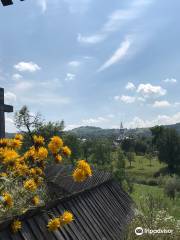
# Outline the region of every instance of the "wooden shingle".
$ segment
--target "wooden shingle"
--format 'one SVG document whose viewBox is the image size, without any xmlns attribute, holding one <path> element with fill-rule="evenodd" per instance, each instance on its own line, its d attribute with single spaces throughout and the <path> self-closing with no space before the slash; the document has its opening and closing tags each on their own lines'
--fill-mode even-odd
<svg viewBox="0 0 180 240">
<path fill-rule="evenodd" d="M 123 239 L 123 234 L 127 224 L 129 223 L 133 215 L 132 206 L 133 203 L 128 194 L 123 191 L 118 183 L 114 180 L 112 178 L 109 173 L 98 171 L 94 171 L 92 178 L 88 179 L 86 183 L 80 187 L 77 182 L 71 189 L 71 191 L 66 191 L 68 188 L 65 183 L 71 184 L 71 177 L 64 179 L 61 178 L 62 173 L 69 172 L 70 170 L 57 166 L 48 170 L 47 182 L 51 183 L 50 188 L 53 186 L 53 191 L 49 191 L 51 195 L 56 193 L 55 200 L 51 201 L 46 207 L 40 207 L 34 210 L 29 211 L 19 218 L 23 221 L 23 227 L 21 231 L 16 234 L 11 234 L 9 227 L 9 221 L 0 225 L 0 239 L 13 240 L 91 240 L 118 240 Z M 54 232 L 49 232 L 47 229 L 47 224 L 50 218 L 61 215 L 66 210 L 72 212 L 75 220 L 68 225 Z M 61 188 L 65 192 L 61 191 L 59 195 L 58 193 Z"/>
</svg>

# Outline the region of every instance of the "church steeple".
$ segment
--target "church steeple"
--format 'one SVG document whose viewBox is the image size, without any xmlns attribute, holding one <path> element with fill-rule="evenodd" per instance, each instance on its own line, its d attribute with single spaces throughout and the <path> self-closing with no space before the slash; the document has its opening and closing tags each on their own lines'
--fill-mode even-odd
<svg viewBox="0 0 180 240">
<path fill-rule="evenodd" d="M 123 125 L 122 121 L 120 124 L 119 135 L 116 141 L 120 143 L 121 142 L 125 139 L 125 130 L 123 126 Z"/>
</svg>

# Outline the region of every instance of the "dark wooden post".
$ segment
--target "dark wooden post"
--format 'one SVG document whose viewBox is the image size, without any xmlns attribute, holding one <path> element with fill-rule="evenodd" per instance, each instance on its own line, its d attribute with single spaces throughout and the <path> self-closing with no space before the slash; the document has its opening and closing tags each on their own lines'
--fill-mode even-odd
<svg viewBox="0 0 180 240">
<path fill-rule="evenodd" d="M 0 88 L 0 138 L 4 138 L 5 136 L 5 112 L 13 112 L 13 106 L 7 105 L 4 104 L 4 89 L 2 88 Z"/>
</svg>

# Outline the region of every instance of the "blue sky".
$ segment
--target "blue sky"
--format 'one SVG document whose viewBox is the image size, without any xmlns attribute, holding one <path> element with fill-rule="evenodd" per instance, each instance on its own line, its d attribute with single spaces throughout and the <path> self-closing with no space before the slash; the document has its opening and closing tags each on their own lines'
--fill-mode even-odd
<svg viewBox="0 0 180 240">
<path fill-rule="evenodd" d="M 113 128 L 118 126 L 121 120 L 126 127 L 142 127 L 160 124 L 168 124 L 180 122 L 180 100 L 179 96 L 180 84 L 180 59 L 179 52 L 180 32 L 178 24 L 180 20 L 179 11 L 180 1 L 176 0 L 172 1 L 156 0 L 126 0 L 122 1 L 86 0 L 27 0 L 23 2 L 16 0 L 14 5 L 4 8 L 0 6 L 0 86 L 5 88 L 6 103 L 13 104 L 16 111 L 26 104 L 30 109 L 32 113 L 40 112 L 46 120 L 56 121 L 64 119 L 67 129 L 83 125 L 97 126 L 105 128 Z M 10 132 L 15 131 L 13 123 L 13 114 L 6 114 L 6 130 Z"/>
</svg>

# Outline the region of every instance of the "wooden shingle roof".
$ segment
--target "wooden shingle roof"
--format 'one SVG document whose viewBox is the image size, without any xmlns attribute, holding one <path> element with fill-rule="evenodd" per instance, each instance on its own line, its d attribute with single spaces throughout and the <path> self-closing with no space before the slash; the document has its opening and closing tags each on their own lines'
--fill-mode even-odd
<svg viewBox="0 0 180 240">
<path fill-rule="evenodd" d="M 53 165 L 53 166 L 48 168 L 46 171 L 46 176 L 51 198 L 56 197 L 54 198 L 59 198 L 71 195 L 88 190 L 97 186 L 111 179 L 112 177 L 110 173 L 109 172 L 101 171 L 94 169 L 93 170 L 93 176 L 89 178 L 81 183 L 74 182 L 73 178 L 71 176 L 73 170 L 74 169 L 70 166 Z"/>
<path fill-rule="evenodd" d="M 57 170 L 49 170 L 49 177 L 51 176 L 48 181 L 51 182 L 51 188 L 55 183 L 56 185 L 56 191 L 54 185 L 54 189 L 50 194 L 56 193 L 55 200 L 50 203 L 44 208 L 39 208 L 29 211 L 19 218 L 23 221 L 23 227 L 21 231 L 12 235 L 9 229 L 8 222 L 1 225 L 0 234 L 0 239 L 15 240 L 110 240 L 118 240 L 122 239 L 125 227 L 131 219 L 133 214 L 132 207 L 132 201 L 128 195 L 121 189 L 120 185 L 107 174 L 98 172 L 94 173 L 92 178 L 88 180 L 89 184 L 86 181 L 86 185 L 82 185 L 78 188 L 74 185 L 71 190 L 67 194 L 65 184 L 67 180 L 58 179 L 59 174 L 55 174 L 53 178 L 52 173 Z M 61 215 L 66 210 L 71 211 L 74 216 L 74 221 L 68 225 L 54 232 L 49 232 L 46 226 L 50 218 L 51 218 Z M 58 194 L 58 190 L 62 190 L 59 196 Z M 57 186 L 59 181 L 59 187 Z"/>
</svg>

